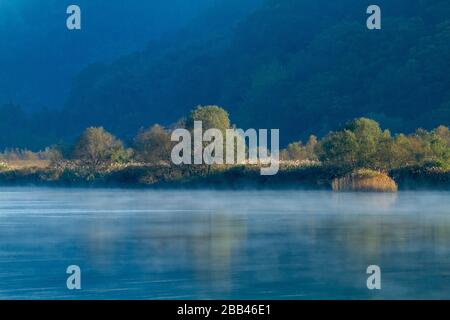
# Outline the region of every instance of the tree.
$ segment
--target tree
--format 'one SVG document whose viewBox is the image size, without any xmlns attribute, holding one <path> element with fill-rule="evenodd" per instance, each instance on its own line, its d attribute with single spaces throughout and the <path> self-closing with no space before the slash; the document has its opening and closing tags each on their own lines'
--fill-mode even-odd
<svg viewBox="0 0 450 320">
<path fill-rule="evenodd" d="M 318 151 L 319 159 L 326 164 L 341 167 L 345 167 L 352 168 L 357 165 L 357 154 L 358 144 L 357 139 L 354 133 L 348 130 L 343 130 L 345 131 L 333 132 L 327 135 L 320 143 L 318 147 Z"/>
<path fill-rule="evenodd" d="M 222 108 L 217 106 L 199 106 L 192 111 L 188 117 L 186 125 L 188 129 L 192 130 L 194 127 L 194 121 L 202 121 L 203 130 L 213 129 L 217 129 L 221 130 L 224 135 L 225 131 L 231 127 L 229 116 L 228 112 Z"/>
<path fill-rule="evenodd" d="M 311 134 L 305 147 L 305 148 L 308 159 L 309 160 L 317 160 L 317 156 L 316 151 L 318 144 L 318 140 L 316 136 Z"/>
<path fill-rule="evenodd" d="M 281 158 L 284 160 L 299 161 L 306 160 L 307 158 L 307 154 L 305 148 L 302 143 L 303 142 L 295 142 L 290 144 L 289 144 L 286 149 L 281 152 Z"/>
<path fill-rule="evenodd" d="M 196 109 L 192 110 L 186 122 L 186 128 L 189 130 L 194 130 L 194 123 L 201 120 L 203 132 L 210 129 L 217 129 L 221 131 L 223 137 L 226 137 L 226 130 L 231 128 L 231 125 L 228 112 L 222 108 L 214 105 L 207 106 L 198 106 Z M 201 166 L 202 170 L 206 166 L 206 174 L 210 175 L 209 174 L 211 170 L 211 166 L 207 165 Z M 223 139 L 223 154 L 226 155 L 226 139 Z M 207 142 L 203 142 L 203 148 L 209 144 Z"/>
<path fill-rule="evenodd" d="M 122 158 L 127 151 L 123 148 L 123 143 L 105 130 L 104 128 L 100 127 L 98 128 L 92 127 L 85 130 L 76 143 L 73 152 L 73 158 L 81 161 L 93 171 L 97 171 L 103 166 L 110 164 L 117 161 Z"/>
<path fill-rule="evenodd" d="M 141 130 L 135 138 L 134 141 L 135 152 L 136 152 L 135 156 L 137 160 L 147 163 L 156 163 L 162 161 L 170 161 L 170 157 L 172 145 L 171 139 L 169 133 L 160 125 L 157 124 L 152 127 L 145 130 Z"/>
<path fill-rule="evenodd" d="M 292 160 L 296 161 L 309 160 L 317 160 L 316 149 L 318 143 L 317 136 L 311 135 L 308 140 L 307 144 L 305 145 L 301 142 L 295 142 L 288 145 L 286 149 L 281 152 L 281 158 L 284 160 Z"/>
<path fill-rule="evenodd" d="M 430 157 L 431 162 L 442 168 L 446 169 L 450 169 L 450 130 L 446 127 L 440 126 L 428 134 L 428 142 L 431 154 Z"/>
<path fill-rule="evenodd" d="M 396 153 L 397 151 L 395 147 L 395 139 L 391 135 L 390 131 L 385 130 L 379 138 L 377 146 L 375 155 L 373 155 L 373 159 L 371 168 L 386 171 L 396 166 Z"/>
<path fill-rule="evenodd" d="M 434 132 L 438 137 L 442 139 L 443 143 L 445 143 L 449 148 L 450 146 L 450 130 L 448 127 L 444 126 L 438 126 L 434 131 Z"/>
<path fill-rule="evenodd" d="M 348 123 L 345 127 L 345 129 L 351 131 L 355 135 L 357 144 L 356 155 L 357 161 L 356 166 L 359 167 L 373 168 L 379 166 L 377 163 L 378 153 L 380 150 L 380 142 L 386 138 L 389 138 L 390 134 L 387 132 L 383 133 L 378 123 L 373 120 L 365 118 L 358 118 Z"/>
<path fill-rule="evenodd" d="M 43 155 L 44 159 L 48 160 L 52 166 L 56 165 L 58 163 L 62 160 L 64 159 L 63 153 L 59 147 L 54 145 L 55 146 L 48 147 L 44 150 Z"/>
<path fill-rule="evenodd" d="M 354 168 L 374 168 L 379 169 L 384 167 L 384 158 L 379 153 L 384 151 L 380 146 L 390 140 L 390 135 L 389 131 L 383 132 L 377 122 L 366 118 L 360 118 L 352 121 L 347 124 L 342 131 L 331 133 L 322 141 L 319 147 L 319 155 L 322 161 L 326 163 L 338 166 L 344 166 Z"/>
</svg>

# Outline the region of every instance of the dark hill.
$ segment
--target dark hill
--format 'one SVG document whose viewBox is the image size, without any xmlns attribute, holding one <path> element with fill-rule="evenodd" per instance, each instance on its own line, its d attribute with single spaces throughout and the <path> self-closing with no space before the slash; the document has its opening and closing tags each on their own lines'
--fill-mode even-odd
<svg viewBox="0 0 450 320">
<path fill-rule="evenodd" d="M 267 128 L 280 128 L 283 143 L 305 138 L 309 133 L 324 134 L 352 118 L 363 116 L 374 118 L 385 127 L 407 132 L 417 127 L 431 128 L 440 124 L 449 125 L 450 119 L 450 2 L 446 0 L 423 1 L 381 0 L 377 3 L 382 8 L 383 22 L 382 31 L 369 31 L 366 27 L 366 9 L 372 2 L 357 0 L 328 1 L 268 0 L 261 8 L 250 14 L 245 14 L 232 4 L 221 10 L 211 11 L 175 37 L 151 43 L 146 50 L 122 58 L 110 64 L 98 64 L 85 69 L 77 78 L 63 111 L 52 124 L 56 136 L 71 138 L 87 126 L 101 125 L 123 138 L 130 139 L 140 127 L 155 123 L 168 124 L 177 120 L 198 104 L 219 104 L 230 112 L 233 122 L 242 127 Z"/>
</svg>

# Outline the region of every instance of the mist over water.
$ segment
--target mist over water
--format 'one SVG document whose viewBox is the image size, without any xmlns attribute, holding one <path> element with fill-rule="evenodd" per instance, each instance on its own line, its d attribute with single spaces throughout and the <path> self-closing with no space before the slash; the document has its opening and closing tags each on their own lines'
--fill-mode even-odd
<svg viewBox="0 0 450 320">
<path fill-rule="evenodd" d="M 92 299 L 129 299 L 251 299 L 394 298 L 450 298 L 449 282 L 450 266 L 450 197 L 448 192 L 401 192 L 397 194 L 336 194 L 324 191 L 276 191 L 240 192 L 48 189 L 9 188 L 0 190 L 0 299 L 8 299 Z M 380 265 L 382 272 L 382 291 L 369 291 L 366 286 L 366 268 L 373 264 Z M 66 267 L 75 264 L 82 269 L 82 291 L 66 290 Z"/>
</svg>

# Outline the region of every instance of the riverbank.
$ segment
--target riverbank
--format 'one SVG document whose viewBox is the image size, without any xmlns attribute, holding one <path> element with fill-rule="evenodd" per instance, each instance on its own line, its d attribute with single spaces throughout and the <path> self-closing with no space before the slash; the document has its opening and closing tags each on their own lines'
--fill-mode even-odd
<svg viewBox="0 0 450 320">
<path fill-rule="evenodd" d="M 43 186 L 66 187 L 106 187 L 137 188 L 189 188 L 196 189 L 200 188 L 217 189 L 317 189 L 332 190 L 333 180 L 348 174 L 349 170 L 313 163 L 308 165 L 282 165 L 278 174 L 274 176 L 260 176 L 260 166 L 248 166 L 216 167 L 210 168 L 202 166 L 138 165 L 134 164 L 104 168 L 94 172 L 81 166 L 57 166 L 45 168 L 33 167 L 4 170 L 0 171 L 0 186 Z M 450 190 L 450 171 L 445 171 L 437 168 L 417 167 L 409 167 L 390 171 L 389 175 L 395 182 L 400 190 L 423 189 L 437 189 Z"/>
</svg>

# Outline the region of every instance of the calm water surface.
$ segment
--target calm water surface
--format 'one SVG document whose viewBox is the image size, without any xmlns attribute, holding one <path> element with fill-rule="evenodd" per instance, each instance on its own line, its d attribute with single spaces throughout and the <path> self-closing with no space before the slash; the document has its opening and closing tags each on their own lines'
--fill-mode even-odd
<svg viewBox="0 0 450 320">
<path fill-rule="evenodd" d="M 242 191 L 238 192 L 51 189 L 41 188 L 0 188 L 0 299 L 326 299 L 372 299 L 389 298 L 450 299 L 450 192 L 402 192 L 396 195 L 384 194 L 336 194 L 324 191 Z M 374 263 L 382 268 L 382 291 L 369 291 L 366 286 L 366 268 Z M 82 291 L 66 290 L 66 267 L 78 264 L 82 270 Z"/>
</svg>

